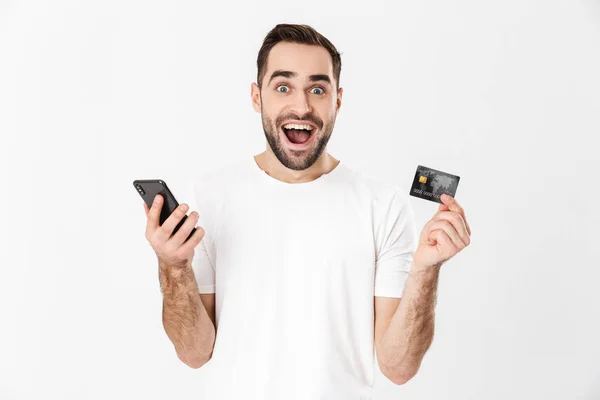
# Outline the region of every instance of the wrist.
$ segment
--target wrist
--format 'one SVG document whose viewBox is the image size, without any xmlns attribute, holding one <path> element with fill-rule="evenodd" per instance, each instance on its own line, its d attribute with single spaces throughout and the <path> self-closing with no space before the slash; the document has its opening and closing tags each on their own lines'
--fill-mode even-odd
<svg viewBox="0 0 600 400">
<path fill-rule="evenodd" d="M 162 272 L 167 274 L 171 277 L 176 278 L 180 277 L 186 272 L 191 269 L 191 263 L 169 263 L 159 259 L 159 268 Z"/>
<path fill-rule="evenodd" d="M 432 265 L 425 265 L 417 262 L 413 262 L 411 266 L 411 271 L 420 272 L 438 272 L 440 269 L 443 263 L 439 263 Z"/>
</svg>

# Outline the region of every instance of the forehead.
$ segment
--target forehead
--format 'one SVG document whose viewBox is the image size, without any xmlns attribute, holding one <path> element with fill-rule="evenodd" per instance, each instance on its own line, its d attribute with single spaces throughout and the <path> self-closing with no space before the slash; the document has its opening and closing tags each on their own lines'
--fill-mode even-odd
<svg viewBox="0 0 600 400">
<path fill-rule="evenodd" d="M 265 77 L 268 81 L 273 71 L 280 70 L 287 70 L 297 72 L 301 80 L 311 75 L 316 74 L 328 74 L 333 81 L 333 69 L 331 57 L 327 50 L 323 46 L 284 42 L 278 42 L 271 50 L 268 57 L 267 66 Z"/>
</svg>

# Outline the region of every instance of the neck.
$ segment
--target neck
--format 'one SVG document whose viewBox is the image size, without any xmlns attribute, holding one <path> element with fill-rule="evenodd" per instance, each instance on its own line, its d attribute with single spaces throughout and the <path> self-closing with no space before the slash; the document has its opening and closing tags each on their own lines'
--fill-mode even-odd
<svg viewBox="0 0 600 400">
<path fill-rule="evenodd" d="M 290 183 L 303 183 L 312 181 L 318 178 L 323 174 L 327 174 L 337 167 L 339 161 L 325 151 L 312 166 L 304 170 L 299 171 L 290 169 L 284 166 L 275 156 L 272 152 L 265 151 L 253 157 L 260 168 L 270 176 L 283 182 Z"/>
</svg>

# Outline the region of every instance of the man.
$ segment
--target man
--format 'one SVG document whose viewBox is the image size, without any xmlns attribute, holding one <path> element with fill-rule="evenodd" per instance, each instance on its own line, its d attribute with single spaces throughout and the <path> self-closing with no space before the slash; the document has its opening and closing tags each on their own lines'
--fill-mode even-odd
<svg viewBox="0 0 600 400">
<path fill-rule="evenodd" d="M 342 101 L 342 90 L 339 86 L 341 57 L 331 42 L 307 25 L 280 24 L 268 33 L 258 54 L 258 81 L 250 86 L 253 108 L 260 113 L 268 147 L 263 153 L 204 175 L 193 184 L 192 213 L 177 234 L 169 236 L 188 209 L 183 203 L 161 227 L 157 222 L 163 200 L 158 195 L 151 209 L 144 205 L 148 217 L 146 235 L 158 257 L 163 303 L 163 325 L 180 359 L 194 369 L 205 365 L 205 399 L 372 399 L 375 354 L 382 373 L 396 384 L 403 384 L 415 375 L 433 338 L 436 288 L 441 265 L 470 244 L 470 230 L 462 209 L 453 198 L 447 198 L 417 238 L 412 210 L 406 194 L 396 185 L 382 183 L 355 171 L 325 151 Z M 185 238 L 197 223 L 197 232 L 184 243 Z"/>
</svg>

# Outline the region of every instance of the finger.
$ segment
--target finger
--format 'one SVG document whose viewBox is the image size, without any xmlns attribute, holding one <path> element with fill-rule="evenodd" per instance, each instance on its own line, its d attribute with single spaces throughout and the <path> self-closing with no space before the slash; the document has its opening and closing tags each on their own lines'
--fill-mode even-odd
<svg viewBox="0 0 600 400">
<path fill-rule="evenodd" d="M 471 233 L 471 230 L 469 225 L 466 220 L 466 216 L 464 210 L 459 204 L 453 197 L 446 194 L 445 194 L 440 197 L 443 202 L 444 203 L 442 204 L 447 206 L 449 211 L 452 211 L 457 212 L 462 215 L 463 219 L 464 219 L 466 228 L 469 235 L 470 237 Z M 442 210 L 437 210 L 440 211 Z"/>
<path fill-rule="evenodd" d="M 426 241 L 429 236 L 430 232 L 430 226 L 433 222 L 433 219 L 427 221 L 420 233 L 419 241 L 421 244 L 424 240 Z"/>
<path fill-rule="evenodd" d="M 431 218 L 434 220 L 446 220 L 450 222 L 454 227 L 465 244 L 470 244 L 470 235 L 468 231 L 464 217 L 460 214 L 455 212 L 449 211 L 446 211 L 438 213 Z"/>
<path fill-rule="evenodd" d="M 421 232 L 420 239 L 420 243 L 425 242 L 430 245 L 433 244 L 432 240 L 430 239 L 430 235 L 433 230 L 432 225 L 438 221 L 439 220 L 435 218 L 434 214 L 434 218 L 430 219 L 424 226 Z"/>
<path fill-rule="evenodd" d="M 428 236 L 431 241 L 435 237 L 433 232 L 437 230 L 442 230 L 449 237 L 452 242 L 458 249 L 464 249 L 467 245 L 461 238 L 459 234 L 451 222 L 444 219 L 433 221 L 430 227 L 429 236 Z M 436 234 L 439 235 L 439 233 Z"/>
<path fill-rule="evenodd" d="M 197 211 L 192 211 L 189 216 L 185 217 L 185 215 L 181 218 L 185 218 L 185 221 L 173 236 L 168 240 L 169 244 L 175 248 L 179 248 L 186 240 L 198 221 L 199 215 Z"/>
<path fill-rule="evenodd" d="M 146 217 L 148 217 L 149 209 L 146 203 L 143 203 Z"/>
<path fill-rule="evenodd" d="M 448 248 L 457 247 L 457 250 L 458 249 L 462 248 L 457 246 L 456 245 L 452 239 L 447 235 L 446 231 L 442 230 L 436 230 L 432 232 L 432 239 L 433 239 L 438 243 L 444 247 Z"/>
<path fill-rule="evenodd" d="M 153 203 L 148 213 L 147 229 L 152 233 L 159 227 L 159 219 L 163 204 L 163 199 L 161 194 L 157 194 L 154 199 Z"/>
<path fill-rule="evenodd" d="M 204 237 L 205 233 L 204 229 L 200 226 L 196 226 L 196 230 L 192 236 L 188 239 L 185 242 L 181 247 L 181 251 L 185 253 L 186 252 L 195 249 Z"/>
<path fill-rule="evenodd" d="M 186 214 L 188 208 L 188 204 L 182 203 L 174 210 L 164 222 L 157 230 L 156 234 L 159 241 L 165 241 L 169 240 L 175 228 Z"/>
<path fill-rule="evenodd" d="M 464 214 L 464 210 L 452 196 L 445 194 L 443 194 L 440 198 L 443 202 L 443 204 L 447 206 L 450 211 L 459 212 L 457 213 Z"/>
<path fill-rule="evenodd" d="M 471 230 L 469 225 L 466 219 L 466 216 L 463 212 L 462 217 L 463 219 L 468 233 L 469 235 L 470 237 L 471 235 Z"/>
</svg>

